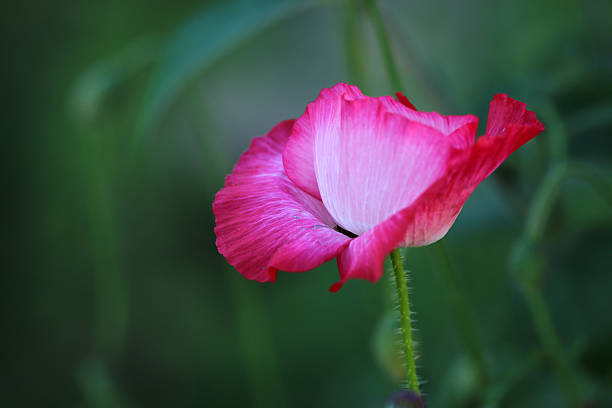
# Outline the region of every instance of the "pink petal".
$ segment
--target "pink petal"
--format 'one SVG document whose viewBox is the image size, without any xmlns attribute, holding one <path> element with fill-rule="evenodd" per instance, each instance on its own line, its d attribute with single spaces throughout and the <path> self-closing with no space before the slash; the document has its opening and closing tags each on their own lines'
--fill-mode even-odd
<svg viewBox="0 0 612 408">
<path fill-rule="evenodd" d="M 405 222 L 400 212 L 362 235 L 352 240 L 346 248 L 339 256 L 337 262 L 341 280 L 333 284 L 328 290 L 336 293 L 342 286 L 345 281 L 349 279 L 364 279 L 375 283 L 382 276 L 383 272 L 384 259 L 392 250 L 398 247 L 401 243 L 405 234 Z"/>
<path fill-rule="evenodd" d="M 299 118 L 296 122 L 291 135 L 283 153 L 283 161 L 286 173 L 294 183 L 314 197 L 320 199 L 320 195 L 314 169 L 314 140 L 307 108 L 306 113 Z M 350 100 L 365 97 L 357 87 L 343 83 L 340 83 L 329 89 L 323 89 L 316 100 L 334 98 L 338 96 L 343 96 Z"/>
<path fill-rule="evenodd" d="M 318 101 L 310 105 L 309 114 L 315 138 L 315 169 L 320 193 L 326 208 L 341 227 L 359 236 L 410 204 L 437 179 L 443 174 L 450 149 L 447 137 L 431 127 L 406 119 L 402 116 L 387 112 L 380 98 L 355 99 L 351 101 L 338 97 Z"/>
<path fill-rule="evenodd" d="M 397 100 L 405 106 L 412 110 L 418 111 L 417 110 L 417 109 L 402 92 L 396 92 L 396 96 Z"/>
<path fill-rule="evenodd" d="M 383 103 L 388 110 L 402 115 L 410 120 L 418 122 L 436 129 L 449 137 L 449 143 L 456 148 L 464 148 L 474 143 L 477 131 L 479 119 L 473 115 L 442 115 L 436 112 L 419 112 L 414 106 L 400 91 L 396 93 L 397 100 L 388 96 L 384 96 L 380 98 Z"/>
<path fill-rule="evenodd" d="M 401 115 L 408 119 L 433 128 L 445 135 L 449 135 L 449 143 L 454 147 L 461 148 L 466 147 L 474 142 L 479 118 L 473 115 L 455 116 L 446 116 L 433 112 L 418 112 L 414 106 L 401 92 L 397 92 L 397 100 L 390 96 L 374 98 L 364 96 L 357 87 L 343 83 L 340 83 L 331 88 L 322 90 L 316 100 L 310 104 L 305 113 L 296 122 L 291 136 L 283 153 L 283 161 L 287 175 L 294 183 L 314 197 L 321 199 L 314 167 L 314 137 L 310 109 L 320 101 L 340 97 L 348 101 L 359 99 L 379 100 L 382 105 L 387 111 Z"/>
<path fill-rule="evenodd" d="M 445 173 L 409 206 L 394 214 L 386 220 L 352 241 L 349 245 L 339 256 L 338 263 L 341 280 L 329 289 L 336 292 L 347 279 L 359 278 L 375 281 L 382 275 L 384 259 L 392 250 L 399 246 L 421 246 L 430 244 L 442 238 L 451 227 L 468 197 L 478 185 L 489 175 L 515 150 L 544 130 L 544 126 L 538 121 L 533 113 L 525 109 L 525 104 L 510 98 L 506 95 L 496 95 L 490 105 L 487 134 L 479 138 L 476 143 L 464 149 L 453 149 Z"/>
<path fill-rule="evenodd" d="M 363 98 L 365 97 L 358 87 L 344 83 L 339 83 L 330 88 L 324 88 L 321 90 L 317 99 L 321 98 L 324 99 L 331 98 L 337 96 L 342 96 L 346 99 L 351 100 Z"/>
<path fill-rule="evenodd" d="M 396 113 L 401 115 L 412 121 L 414 121 L 433 128 L 445 135 L 450 135 L 462 127 L 469 126 L 469 129 L 473 129 L 473 133 L 465 136 L 471 135 L 471 142 L 473 143 L 476 133 L 476 129 L 478 122 L 478 118 L 473 115 L 442 115 L 436 112 L 429 112 L 417 111 L 404 95 L 398 92 L 399 101 L 389 96 L 384 96 L 379 98 L 386 109 L 390 112 Z"/>
<path fill-rule="evenodd" d="M 244 277 L 262 282 L 275 280 L 278 269 L 294 272 L 309 270 L 335 257 L 349 242 L 350 238 L 334 230 L 335 223 L 321 202 L 306 193 L 292 183 L 285 174 L 282 162 L 282 152 L 291 131 L 294 121 L 285 121 L 276 126 L 264 137 L 254 139 L 250 147 L 241 157 L 232 174 L 226 178 L 225 187 L 218 192 L 213 203 L 213 209 L 216 219 L 217 248 Z"/>
<path fill-rule="evenodd" d="M 518 137 L 510 137 L 515 145 L 515 150 L 545 129 L 544 125 L 538 121 L 534 113 L 526 109 L 526 104 L 511 98 L 505 94 L 495 94 L 493 100 L 490 102 L 489 113 L 487 122 L 486 135 L 497 137 L 508 137 L 508 133 L 521 133 Z"/>
</svg>

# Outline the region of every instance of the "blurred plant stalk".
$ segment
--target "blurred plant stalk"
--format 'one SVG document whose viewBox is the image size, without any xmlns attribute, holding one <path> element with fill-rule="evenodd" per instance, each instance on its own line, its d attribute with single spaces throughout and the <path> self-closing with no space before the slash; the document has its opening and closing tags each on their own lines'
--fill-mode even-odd
<svg viewBox="0 0 612 408">
<path fill-rule="evenodd" d="M 516 387 L 532 372 L 542 363 L 543 357 L 543 352 L 539 350 L 534 352 L 510 372 L 503 381 L 498 382 L 490 387 L 487 391 L 482 408 L 497 408 L 503 405 L 501 404 L 509 393 Z"/>
<path fill-rule="evenodd" d="M 242 357 L 248 380 L 254 407 L 266 408 L 275 407 L 279 408 L 288 406 L 284 393 L 281 377 L 278 371 L 278 360 L 273 344 L 270 327 L 270 322 L 265 311 L 260 287 L 247 281 L 231 267 L 225 267 L 229 280 L 229 284 L 236 310 L 236 328 L 242 353 Z"/>
<path fill-rule="evenodd" d="M 131 42 L 116 54 L 97 62 L 76 79 L 69 101 L 69 107 L 78 124 L 81 144 L 80 166 L 86 181 L 84 193 L 89 205 L 91 238 L 93 246 L 94 270 L 94 287 L 96 308 L 94 324 L 95 353 L 102 357 L 116 353 L 122 349 L 128 313 L 128 285 L 124 275 L 120 250 L 121 245 L 117 227 L 114 200 L 111 187 L 113 183 L 111 170 L 119 167 L 120 156 L 106 151 L 103 142 L 106 135 L 101 122 L 109 96 L 115 90 L 126 84 L 147 68 L 156 60 L 159 46 L 157 38 L 141 37 Z M 104 159 L 110 156 L 113 160 L 112 164 L 105 164 Z"/>
<path fill-rule="evenodd" d="M 346 11 L 344 14 L 345 36 L 345 46 L 347 70 L 349 75 L 350 82 L 362 88 L 365 86 L 365 81 L 366 77 L 364 59 L 361 54 L 362 52 L 362 34 L 360 18 L 361 18 L 361 4 L 362 0 L 346 0 Z"/>
<path fill-rule="evenodd" d="M 221 269 L 227 276 L 227 283 L 234 309 L 235 326 L 243 364 L 253 408 L 279 408 L 288 406 L 282 379 L 279 370 L 278 358 L 271 333 L 271 324 L 265 309 L 265 303 L 259 286 L 247 281 L 232 267 L 225 262 L 224 257 L 219 257 Z M 215 119 L 209 114 L 210 109 L 201 96 L 207 92 L 204 86 L 193 86 L 194 91 L 189 97 L 192 102 L 190 105 L 193 110 L 189 116 L 194 118 L 193 128 L 201 145 L 201 156 L 206 163 L 214 163 L 205 174 L 205 187 L 213 194 L 220 188 L 219 181 L 223 180 L 229 169 L 223 168 L 232 160 L 222 158 L 230 156 L 228 152 L 213 139 L 206 137 L 206 132 L 222 132 L 215 124 Z"/>
<path fill-rule="evenodd" d="M 393 54 L 389 37 L 379 8 L 377 4 L 376 0 L 364 0 L 366 8 L 375 32 L 381 52 L 390 85 L 394 92 L 399 92 L 403 90 L 402 84 L 397 66 Z"/>
<path fill-rule="evenodd" d="M 580 407 L 582 397 L 580 388 L 575 371 L 572 367 L 568 355 L 564 350 L 554 325 L 551 313 L 542 292 L 541 283 L 544 267 L 543 255 L 539 252 L 539 247 L 543 239 L 546 226 L 550 218 L 551 212 L 565 182 L 570 178 L 576 177 L 585 181 L 591 185 L 612 205 L 612 185 L 602 176 L 588 167 L 568 159 L 567 130 L 555 106 L 549 101 L 543 108 L 545 115 L 549 117 L 553 123 L 549 132 L 549 153 L 551 164 L 529 208 L 523 234 L 514 250 L 512 262 L 516 278 L 524 296 L 536 331 L 545 354 L 551 362 L 567 407 Z"/>
<path fill-rule="evenodd" d="M 556 128 L 549 132 L 549 153 L 551 165 L 529 208 L 523 236 L 514 252 L 516 273 L 514 275 L 517 279 L 528 306 L 534 326 L 545 354 L 551 361 L 567 407 L 579 407 L 579 392 L 577 380 L 570 366 L 553 323 L 550 311 L 542 293 L 540 284 L 543 272 L 543 262 L 537 248 L 543 236 L 545 227 L 562 183 L 565 178 L 567 163 L 567 132 L 555 108 L 550 103 L 546 105 L 547 116 L 553 118 Z"/>
<path fill-rule="evenodd" d="M 432 245 L 433 248 L 441 265 L 440 270 L 452 300 L 454 319 L 458 329 L 461 341 L 467 352 L 471 363 L 478 377 L 478 390 L 483 392 L 490 379 L 490 375 L 486 360 L 474 321 L 472 312 L 463 288 L 460 284 L 457 274 L 453 267 L 447 250 L 442 240 Z"/>
<path fill-rule="evenodd" d="M 116 229 L 116 220 L 107 167 L 102 163 L 103 151 L 99 138 L 100 134 L 92 126 L 82 132 L 81 147 L 81 167 L 86 183 L 84 190 L 89 206 L 93 264 L 92 269 L 93 274 L 94 310 L 92 332 L 92 356 L 84 361 L 77 374 L 85 400 L 92 406 L 99 407 L 114 406 L 108 401 L 117 401 L 122 399 L 115 387 L 112 375 L 106 367 L 108 362 L 116 358 L 123 348 L 129 310 L 128 285 L 125 276 L 119 249 L 119 239 Z"/>
</svg>

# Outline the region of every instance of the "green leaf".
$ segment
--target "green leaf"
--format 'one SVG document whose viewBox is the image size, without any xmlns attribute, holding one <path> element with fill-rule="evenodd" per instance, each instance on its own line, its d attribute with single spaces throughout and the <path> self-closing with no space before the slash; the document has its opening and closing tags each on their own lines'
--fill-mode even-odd
<svg viewBox="0 0 612 408">
<path fill-rule="evenodd" d="M 314 0 L 236 0 L 220 2 L 212 6 L 208 6 L 187 20 L 171 37 L 164 52 L 148 89 L 140 121 L 140 136 L 149 132 L 159 120 L 172 101 L 189 82 L 200 73 L 233 49 L 267 27 L 318 3 Z"/>
<path fill-rule="evenodd" d="M 69 109 L 74 118 L 83 123 L 90 123 L 99 114 L 112 91 L 134 77 L 143 70 L 148 68 L 158 59 L 159 43 L 157 39 L 149 37 L 142 37 L 130 43 L 118 53 L 100 60 L 78 76 L 69 95 Z"/>
</svg>

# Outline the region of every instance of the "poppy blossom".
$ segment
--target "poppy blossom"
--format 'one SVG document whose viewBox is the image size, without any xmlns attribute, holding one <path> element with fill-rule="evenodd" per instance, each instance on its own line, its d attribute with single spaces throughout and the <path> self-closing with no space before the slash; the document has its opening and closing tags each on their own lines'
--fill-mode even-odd
<svg viewBox="0 0 612 408">
<path fill-rule="evenodd" d="M 375 97 L 364 96 L 357 87 L 341 83 L 331 88 L 322 90 L 316 100 L 308 105 L 304 114 L 296 120 L 284 120 L 263 137 L 255 138 L 225 181 L 225 186 L 216 194 L 213 206 L 218 251 L 246 278 L 262 282 L 275 281 L 278 270 L 302 273 L 336 257 L 341 279 L 329 289 L 336 292 L 346 280 L 356 278 L 377 282 L 383 272 L 384 258 L 397 247 L 428 245 L 442 238 L 450 228 L 473 190 L 515 150 L 544 130 L 543 126 L 523 103 L 502 94 L 496 94 L 491 102 L 485 134 L 476 139 L 478 118 L 472 115 L 448 116 L 432 112 L 418 112 L 404 95 Z"/>
</svg>

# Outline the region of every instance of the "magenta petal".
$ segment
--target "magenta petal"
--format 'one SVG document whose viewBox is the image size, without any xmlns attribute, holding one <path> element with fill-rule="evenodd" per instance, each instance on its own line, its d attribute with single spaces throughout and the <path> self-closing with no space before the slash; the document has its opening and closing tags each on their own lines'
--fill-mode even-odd
<svg viewBox="0 0 612 408">
<path fill-rule="evenodd" d="M 515 150 L 545 129 L 542 123 L 538 121 L 534 113 L 526 109 L 526 104 L 511 98 L 505 94 L 496 94 L 490 104 L 486 132 L 486 136 L 497 137 L 504 137 L 511 140 Z"/>
<path fill-rule="evenodd" d="M 496 95 L 491 103 L 487 129 L 490 133 L 478 139 L 476 143 L 464 149 L 453 149 L 445 173 L 411 204 L 352 241 L 337 259 L 341 280 L 329 289 L 336 292 L 347 279 L 359 278 L 374 281 L 378 280 L 383 272 L 384 258 L 394 249 L 399 246 L 421 246 L 430 244 L 442 238 L 452 226 L 469 196 L 479 184 L 499 166 L 512 152 L 544 130 L 544 126 L 536 119 L 533 113 L 525 109 L 525 105 L 504 95 Z"/>
<path fill-rule="evenodd" d="M 417 110 L 417 109 L 410 101 L 402 92 L 396 92 L 396 96 L 397 100 L 405 106 L 412 110 L 418 111 Z"/>
<path fill-rule="evenodd" d="M 473 115 L 451 116 L 415 111 L 412 104 L 401 95 L 398 101 L 390 97 L 365 98 L 356 87 L 339 84 L 331 89 L 324 89 L 299 120 L 282 122 L 264 137 L 254 139 L 248 151 L 244 153 L 213 203 L 218 249 L 245 277 L 263 282 L 275 280 L 277 269 L 295 272 L 309 270 L 337 256 L 341 280 L 329 289 L 336 292 L 346 280 L 356 278 L 377 281 L 383 273 L 384 258 L 396 247 L 427 245 L 441 239 L 451 227 L 472 191 L 514 151 L 545 128 L 522 103 L 501 94 L 495 96 L 490 105 L 486 134 L 474 142 L 478 120 Z M 353 239 L 336 231 L 337 225 L 360 236 Z"/>
<path fill-rule="evenodd" d="M 341 281 L 333 285 L 330 291 L 337 291 L 347 279 L 364 279 L 375 282 L 382 276 L 385 257 L 396 248 L 402 246 L 419 246 L 434 242 L 441 238 L 453 224 L 462 206 L 465 199 L 459 203 L 444 203 L 439 200 L 446 181 L 440 180 L 433 185 L 410 206 L 398 212 L 362 235 L 352 240 L 349 245 L 338 257 L 338 264 Z"/>
<path fill-rule="evenodd" d="M 402 246 L 421 246 L 430 244 L 442 238 L 451 227 L 468 197 L 480 183 L 494 171 L 510 154 L 544 130 L 544 126 L 537 120 L 533 112 L 527 111 L 524 103 L 512 99 L 505 95 L 499 94 L 494 96 L 490 106 L 487 130 L 488 134 L 479 138 L 476 142 L 464 148 L 454 148 L 449 158 L 445 174 L 408 208 L 402 210 L 407 223 L 406 235 Z M 467 144 L 468 138 L 463 139 Z"/>
<path fill-rule="evenodd" d="M 254 139 L 249 149 L 241 157 L 232 174 L 227 177 L 225 187 L 218 192 L 213 203 L 213 209 L 216 219 L 217 248 L 236 269 L 247 278 L 262 282 L 275 280 L 277 269 L 293 272 L 307 271 L 333 258 L 349 243 L 350 238 L 334 230 L 335 223 L 321 202 L 307 194 L 291 182 L 285 174 L 282 162 L 282 152 L 293 125 L 293 120 L 280 123 L 264 137 Z"/>
<path fill-rule="evenodd" d="M 366 97 L 356 86 L 345 83 L 339 83 L 330 88 L 325 88 L 321 90 L 317 99 L 322 99 L 331 98 L 337 96 L 341 96 L 348 100 L 360 99 Z"/>
<path fill-rule="evenodd" d="M 343 83 L 340 83 L 331 88 L 322 90 L 316 100 L 308 106 L 305 113 L 297 120 L 290 138 L 283 153 L 283 162 L 287 175 L 294 183 L 314 197 L 321 199 L 317 177 L 314 168 L 315 153 L 314 148 L 316 130 L 313 123 L 313 115 L 317 116 L 318 125 L 329 126 L 334 126 L 332 117 L 321 117 L 319 106 L 330 100 L 339 99 L 349 101 L 364 99 L 380 107 L 381 111 L 385 111 L 398 114 L 410 120 L 432 128 L 449 137 L 449 144 L 454 147 L 461 148 L 473 143 L 478 123 L 478 118 L 472 115 L 454 116 L 447 116 L 432 112 L 418 112 L 407 98 L 401 93 L 397 94 L 397 100 L 390 96 L 375 98 L 364 96 L 357 87 Z"/>
<path fill-rule="evenodd" d="M 390 96 L 383 96 L 375 99 L 379 99 L 387 111 L 401 115 L 410 120 L 433 128 L 445 135 L 450 135 L 458 129 L 467 125 L 472 125 L 467 129 L 473 129 L 472 138 L 472 142 L 476 134 L 476 129 L 478 122 L 478 117 L 471 115 L 442 115 L 436 112 L 430 112 L 418 111 L 405 104 L 407 100 L 402 94 L 400 100 L 396 100 Z M 414 106 L 408 101 L 411 106 Z"/>
<path fill-rule="evenodd" d="M 349 279 L 364 279 L 375 283 L 382 276 L 383 272 L 384 259 L 391 251 L 401 245 L 405 234 L 405 229 L 406 225 L 401 214 L 394 216 L 358 237 L 352 240 L 343 252 L 338 256 L 338 265 L 341 281 L 336 283 L 330 287 L 330 291 L 335 292 L 339 290 L 344 282 Z"/>
<path fill-rule="evenodd" d="M 306 112 L 295 123 L 291 136 L 288 141 L 283 153 L 283 161 L 286 173 L 291 180 L 302 189 L 311 195 L 316 198 L 321 198 L 319 191 L 314 168 L 314 137 L 307 108 Z M 329 89 L 323 89 L 316 100 L 332 98 L 340 96 L 350 100 L 357 99 L 365 97 L 357 87 L 343 83 L 340 83 Z"/>
<path fill-rule="evenodd" d="M 357 99 L 350 101 L 340 98 L 329 98 L 310 105 L 309 114 L 315 137 L 315 169 L 320 193 L 324 204 L 339 225 L 357 235 L 361 235 L 411 203 L 437 179 L 443 174 L 451 147 L 446 136 L 431 127 L 409 120 L 402 116 L 387 112 L 380 98 Z"/>
<path fill-rule="evenodd" d="M 307 113 L 297 120 L 294 127 L 293 135 L 289 140 L 283 152 L 283 162 L 286 173 L 291 180 L 304 191 L 308 193 L 312 196 L 320 200 L 320 195 L 314 169 L 314 151 L 312 139 L 312 134 Z"/>
<path fill-rule="evenodd" d="M 491 102 L 487 129 L 490 133 L 479 138 L 474 144 L 462 149 L 453 149 L 448 162 L 448 166 L 444 176 L 435 183 L 408 208 L 402 211 L 407 223 L 406 235 L 402 246 L 421 246 L 430 244 L 442 238 L 451 227 L 468 197 L 480 183 L 494 171 L 510 154 L 544 130 L 544 126 L 537 120 L 533 112 L 527 111 L 524 103 L 512 99 L 505 95 L 498 94 Z"/>
</svg>

